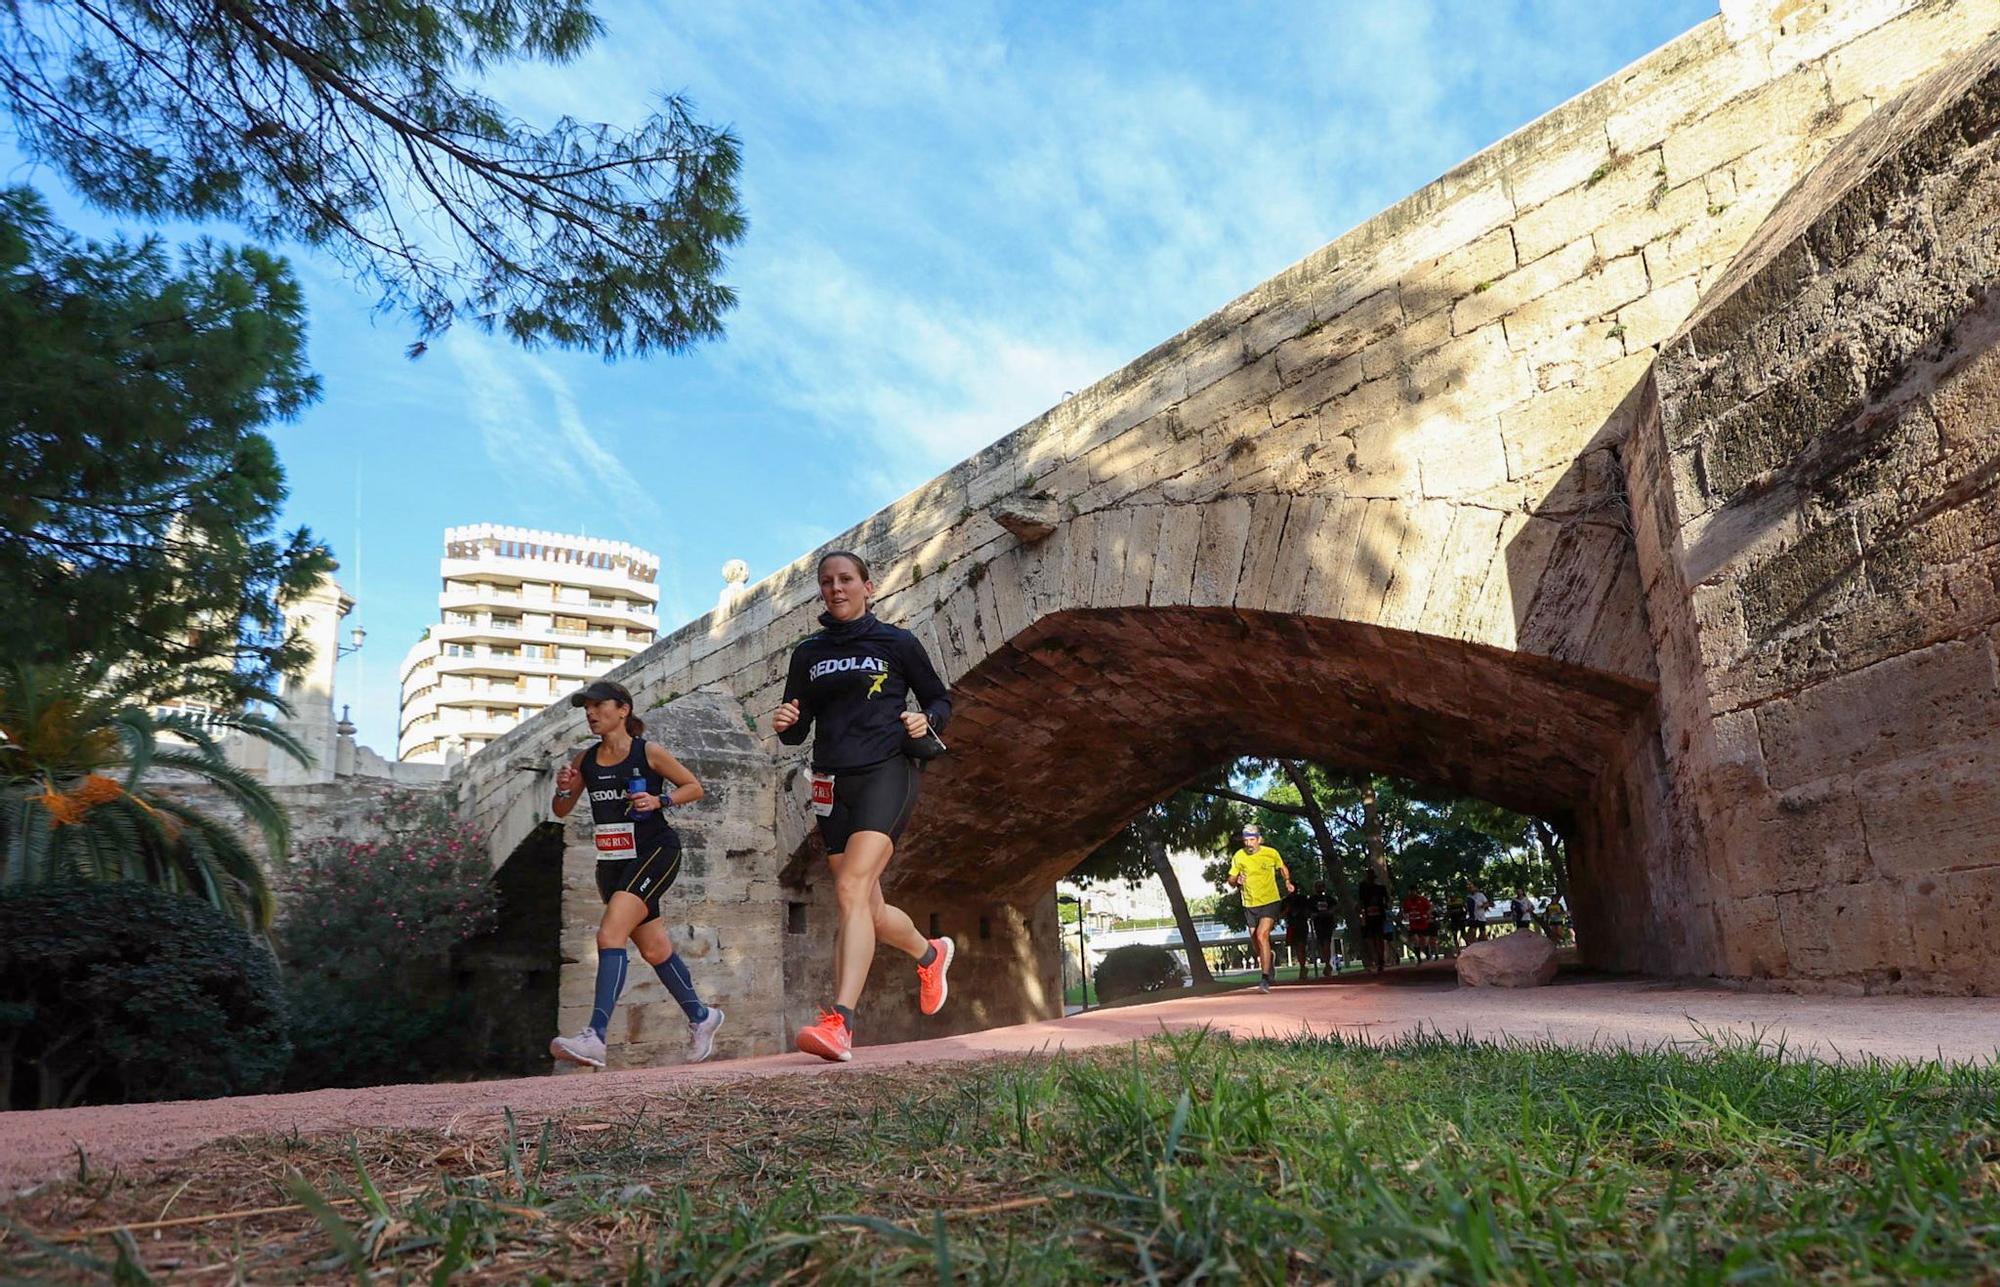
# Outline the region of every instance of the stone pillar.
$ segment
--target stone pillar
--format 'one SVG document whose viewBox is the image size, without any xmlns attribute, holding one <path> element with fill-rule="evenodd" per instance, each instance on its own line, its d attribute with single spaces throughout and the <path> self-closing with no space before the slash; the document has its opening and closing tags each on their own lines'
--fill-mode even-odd
<svg viewBox="0 0 2000 1287">
<path fill-rule="evenodd" d="M 300 632 L 313 651 L 304 674 L 285 681 L 280 694 L 293 710 L 281 723 L 312 754 L 315 762 L 307 767 L 283 755 L 271 756 L 267 779 L 274 784 L 295 784 L 330 781 L 335 777 L 338 752 L 333 693 L 342 619 L 353 609 L 354 602 L 329 575 L 297 600 L 285 606 L 286 629 Z"/>
</svg>

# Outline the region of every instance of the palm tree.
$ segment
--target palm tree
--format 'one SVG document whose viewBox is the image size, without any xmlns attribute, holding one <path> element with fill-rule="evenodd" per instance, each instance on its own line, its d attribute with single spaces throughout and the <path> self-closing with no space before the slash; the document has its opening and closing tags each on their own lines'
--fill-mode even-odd
<svg viewBox="0 0 2000 1287">
<path fill-rule="evenodd" d="M 289 822 L 284 809 L 262 784 L 228 761 L 215 735 L 233 730 L 269 743 L 305 764 L 312 759 L 304 747 L 267 717 L 252 713 L 205 717 L 153 713 L 101 669 L 17 663 L 0 667 L 0 886 L 70 881 L 137 881 L 204 899 L 255 932 L 268 930 L 274 905 L 261 860 L 238 830 L 146 782 L 161 769 L 178 773 L 192 784 L 214 788 L 261 834 L 271 859 L 282 858 L 289 845 Z"/>
</svg>

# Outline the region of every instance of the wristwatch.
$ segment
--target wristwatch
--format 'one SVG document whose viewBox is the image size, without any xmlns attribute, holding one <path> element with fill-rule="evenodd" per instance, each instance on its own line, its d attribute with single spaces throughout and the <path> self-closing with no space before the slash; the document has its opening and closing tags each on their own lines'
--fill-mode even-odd
<svg viewBox="0 0 2000 1287">
<path fill-rule="evenodd" d="M 558 789 L 555 794 L 557 799 L 567 800 L 575 796 L 575 791 L 566 789 Z"/>
</svg>

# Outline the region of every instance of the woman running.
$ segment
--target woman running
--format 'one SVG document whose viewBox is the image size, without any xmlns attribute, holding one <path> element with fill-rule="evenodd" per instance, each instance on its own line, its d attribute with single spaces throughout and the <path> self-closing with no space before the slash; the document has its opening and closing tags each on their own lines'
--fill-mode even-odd
<svg viewBox="0 0 2000 1287">
<path fill-rule="evenodd" d="M 904 752 L 907 741 L 935 736 L 952 711 L 946 690 L 921 644 L 908 631 L 879 621 L 868 609 L 875 588 L 864 560 L 848 551 L 825 554 L 818 566 L 822 629 L 795 647 L 781 704 L 772 725 L 785 745 L 799 745 L 814 728 L 812 802 L 834 875 L 840 922 L 835 956 L 836 1004 L 795 1038 L 798 1050 L 832 1061 L 851 1060 L 856 1012 L 879 941 L 909 954 L 917 963 L 920 1010 L 935 1015 L 947 1000 L 947 973 L 955 951 L 951 938 L 925 939 L 905 912 L 884 902 L 880 881 L 917 800 L 922 764 Z M 906 712 L 906 697 L 913 692 L 923 709 Z"/>
<path fill-rule="evenodd" d="M 683 859 L 680 838 L 664 818 L 664 808 L 691 805 L 704 797 L 704 790 L 695 777 L 658 743 L 643 739 L 644 722 L 632 713 L 632 695 L 621 685 L 600 679 L 570 697 L 570 705 L 584 709 L 589 729 L 601 739 L 558 772 L 552 812 L 565 819 L 575 807 L 579 792 L 587 792 L 594 827 L 597 883 L 606 908 L 596 936 L 598 955 L 595 1003 L 589 1026 L 574 1036 L 553 1038 L 549 1052 L 558 1059 L 593 1067 L 605 1066 L 607 1025 L 627 977 L 627 940 L 635 944 L 689 1020 L 690 1062 L 700 1062 L 712 1055 L 715 1034 L 724 1021 L 723 1010 L 703 1004 L 660 916 L 660 900 L 678 877 Z"/>
</svg>

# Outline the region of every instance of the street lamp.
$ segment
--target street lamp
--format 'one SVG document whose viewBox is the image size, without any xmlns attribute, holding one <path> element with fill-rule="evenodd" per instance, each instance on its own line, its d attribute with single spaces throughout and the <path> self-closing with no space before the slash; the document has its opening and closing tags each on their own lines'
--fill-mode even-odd
<svg viewBox="0 0 2000 1287">
<path fill-rule="evenodd" d="M 359 651 L 365 642 L 366 632 L 364 628 L 358 626 L 353 628 L 350 634 L 351 643 L 344 645 L 337 645 L 336 650 L 337 659 Z"/>
</svg>

